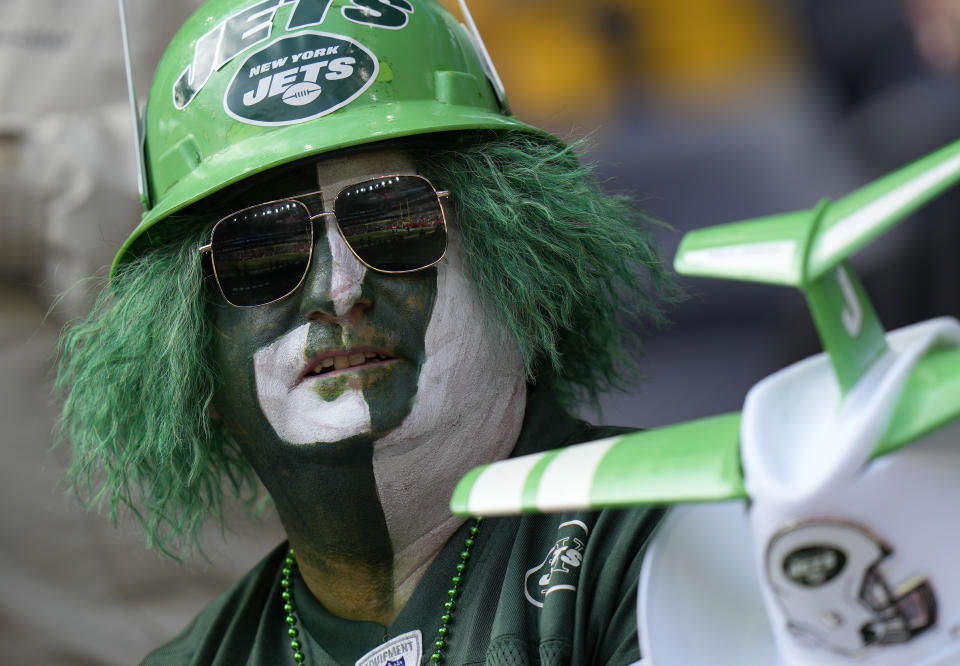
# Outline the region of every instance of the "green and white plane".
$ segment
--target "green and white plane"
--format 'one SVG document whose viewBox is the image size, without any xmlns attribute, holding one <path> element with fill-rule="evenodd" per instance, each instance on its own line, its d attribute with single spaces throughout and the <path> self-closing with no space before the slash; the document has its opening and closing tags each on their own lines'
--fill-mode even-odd
<svg viewBox="0 0 960 666">
<path fill-rule="evenodd" d="M 676 504 L 648 550 L 640 593 L 640 639 L 645 665 L 746 663 L 895 665 L 960 664 L 960 538 L 949 534 L 953 509 L 960 506 L 960 324 L 947 316 L 886 333 L 847 258 L 960 181 L 960 142 L 955 142 L 834 202 L 823 200 L 815 208 L 694 231 L 684 237 L 674 262 L 678 273 L 794 286 L 804 293 L 825 351 L 763 379 L 746 395 L 744 410 L 495 463 L 474 469 L 457 486 L 450 505 L 456 514 L 488 516 L 653 504 Z M 695 569 L 689 558 L 670 554 L 698 548 L 736 560 L 755 589 L 743 591 L 760 609 L 755 645 L 718 645 L 737 623 L 713 636 L 704 623 L 727 627 L 731 614 L 718 589 L 678 595 L 660 582 L 698 574 L 674 571 L 680 561 Z M 677 621 L 692 625 L 686 638 L 676 632 Z M 697 536 L 712 523 L 712 537 Z"/>
</svg>

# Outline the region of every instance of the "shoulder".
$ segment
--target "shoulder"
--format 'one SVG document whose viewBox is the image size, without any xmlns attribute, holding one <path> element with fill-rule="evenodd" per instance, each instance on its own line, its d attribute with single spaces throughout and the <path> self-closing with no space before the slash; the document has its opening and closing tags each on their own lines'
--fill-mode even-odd
<svg viewBox="0 0 960 666">
<path fill-rule="evenodd" d="M 490 519 L 490 538 L 497 546 L 484 555 L 501 558 L 497 610 L 485 659 L 486 664 L 509 663 L 509 655 L 523 652 L 531 663 L 627 665 L 640 659 L 637 632 L 636 595 L 645 549 L 664 513 L 658 506 L 592 511 L 575 511 L 553 514 L 530 514 L 512 518 Z M 594 426 L 562 414 L 553 414 L 548 426 L 539 428 L 537 441 L 530 441 L 513 455 L 522 455 L 537 450 L 553 449 L 624 434 L 629 429 Z"/>
<path fill-rule="evenodd" d="M 272 551 L 243 577 L 205 607 L 182 632 L 171 641 L 149 654 L 143 662 L 143 666 L 191 666 L 247 663 L 247 656 L 254 652 L 258 630 L 263 614 L 278 603 L 279 595 L 272 593 L 279 582 L 280 566 L 288 546 L 285 542 Z"/>
<path fill-rule="evenodd" d="M 480 569 L 499 572 L 485 583 L 499 589 L 487 591 L 498 599 L 485 664 L 499 664 L 511 654 L 525 653 L 532 663 L 624 665 L 639 660 L 636 609 L 636 594 L 645 548 L 663 514 L 660 508 L 631 509 L 539 515 L 490 520 L 490 539 L 494 548 L 482 554 Z M 487 559 L 498 557 L 503 562 L 498 566 Z"/>
</svg>

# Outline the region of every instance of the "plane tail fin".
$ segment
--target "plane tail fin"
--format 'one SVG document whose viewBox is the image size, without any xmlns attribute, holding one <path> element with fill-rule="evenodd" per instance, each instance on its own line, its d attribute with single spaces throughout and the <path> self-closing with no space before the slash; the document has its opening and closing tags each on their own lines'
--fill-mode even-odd
<svg viewBox="0 0 960 666">
<path fill-rule="evenodd" d="M 958 141 L 877 180 L 834 202 L 824 200 L 814 208 L 717 226 L 688 233 L 681 242 L 675 261 L 675 268 L 680 274 L 758 282 L 797 287 L 804 293 L 824 348 L 829 355 L 842 391 L 846 393 L 885 349 L 884 330 L 860 282 L 849 266 L 849 257 L 960 180 L 960 145 Z"/>
</svg>

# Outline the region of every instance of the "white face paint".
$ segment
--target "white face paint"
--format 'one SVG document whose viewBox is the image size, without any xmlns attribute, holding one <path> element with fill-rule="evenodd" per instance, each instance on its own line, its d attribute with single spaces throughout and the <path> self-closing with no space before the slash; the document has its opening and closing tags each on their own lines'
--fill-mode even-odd
<svg viewBox="0 0 960 666">
<path fill-rule="evenodd" d="M 370 411 L 361 391 L 348 388 L 332 402 L 324 401 L 315 389 L 313 381 L 297 381 L 303 368 L 309 324 L 304 324 L 283 336 L 272 344 L 257 351 L 254 356 L 254 368 L 258 401 L 265 416 L 281 440 L 295 444 L 306 444 L 318 442 L 333 442 L 370 431 Z"/>
<path fill-rule="evenodd" d="M 465 271 L 457 235 L 452 228 L 446 259 L 438 265 L 437 297 L 425 340 L 426 361 L 421 369 L 416 404 L 401 425 L 375 443 L 373 464 L 377 486 L 395 552 L 397 572 L 426 566 L 430 562 L 416 563 L 419 555 L 443 544 L 461 521 L 450 516 L 449 503 L 456 482 L 472 467 L 509 456 L 519 435 L 526 406 L 526 381 L 518 345 L 484 310 Z"/>
</svg>

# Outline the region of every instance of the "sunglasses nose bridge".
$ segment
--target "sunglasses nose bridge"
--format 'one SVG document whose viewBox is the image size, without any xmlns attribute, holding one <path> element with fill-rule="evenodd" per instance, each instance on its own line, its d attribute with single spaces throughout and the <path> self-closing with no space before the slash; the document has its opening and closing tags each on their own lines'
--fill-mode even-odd
<svg viewBox="0 0 960 666">
<path fill-rule="evenodd" d="M 301 288 L 300 310 L 305 317 L 312 320 L 320 318 L 340 318 L 354 307 L 361 298 L 363 279 L 367 269 L 354 257 L 328 216 L 328 223 L 324 225 L 319 224 L 315 225 L 315 237 L 312 261 Z"/>
</svg>

